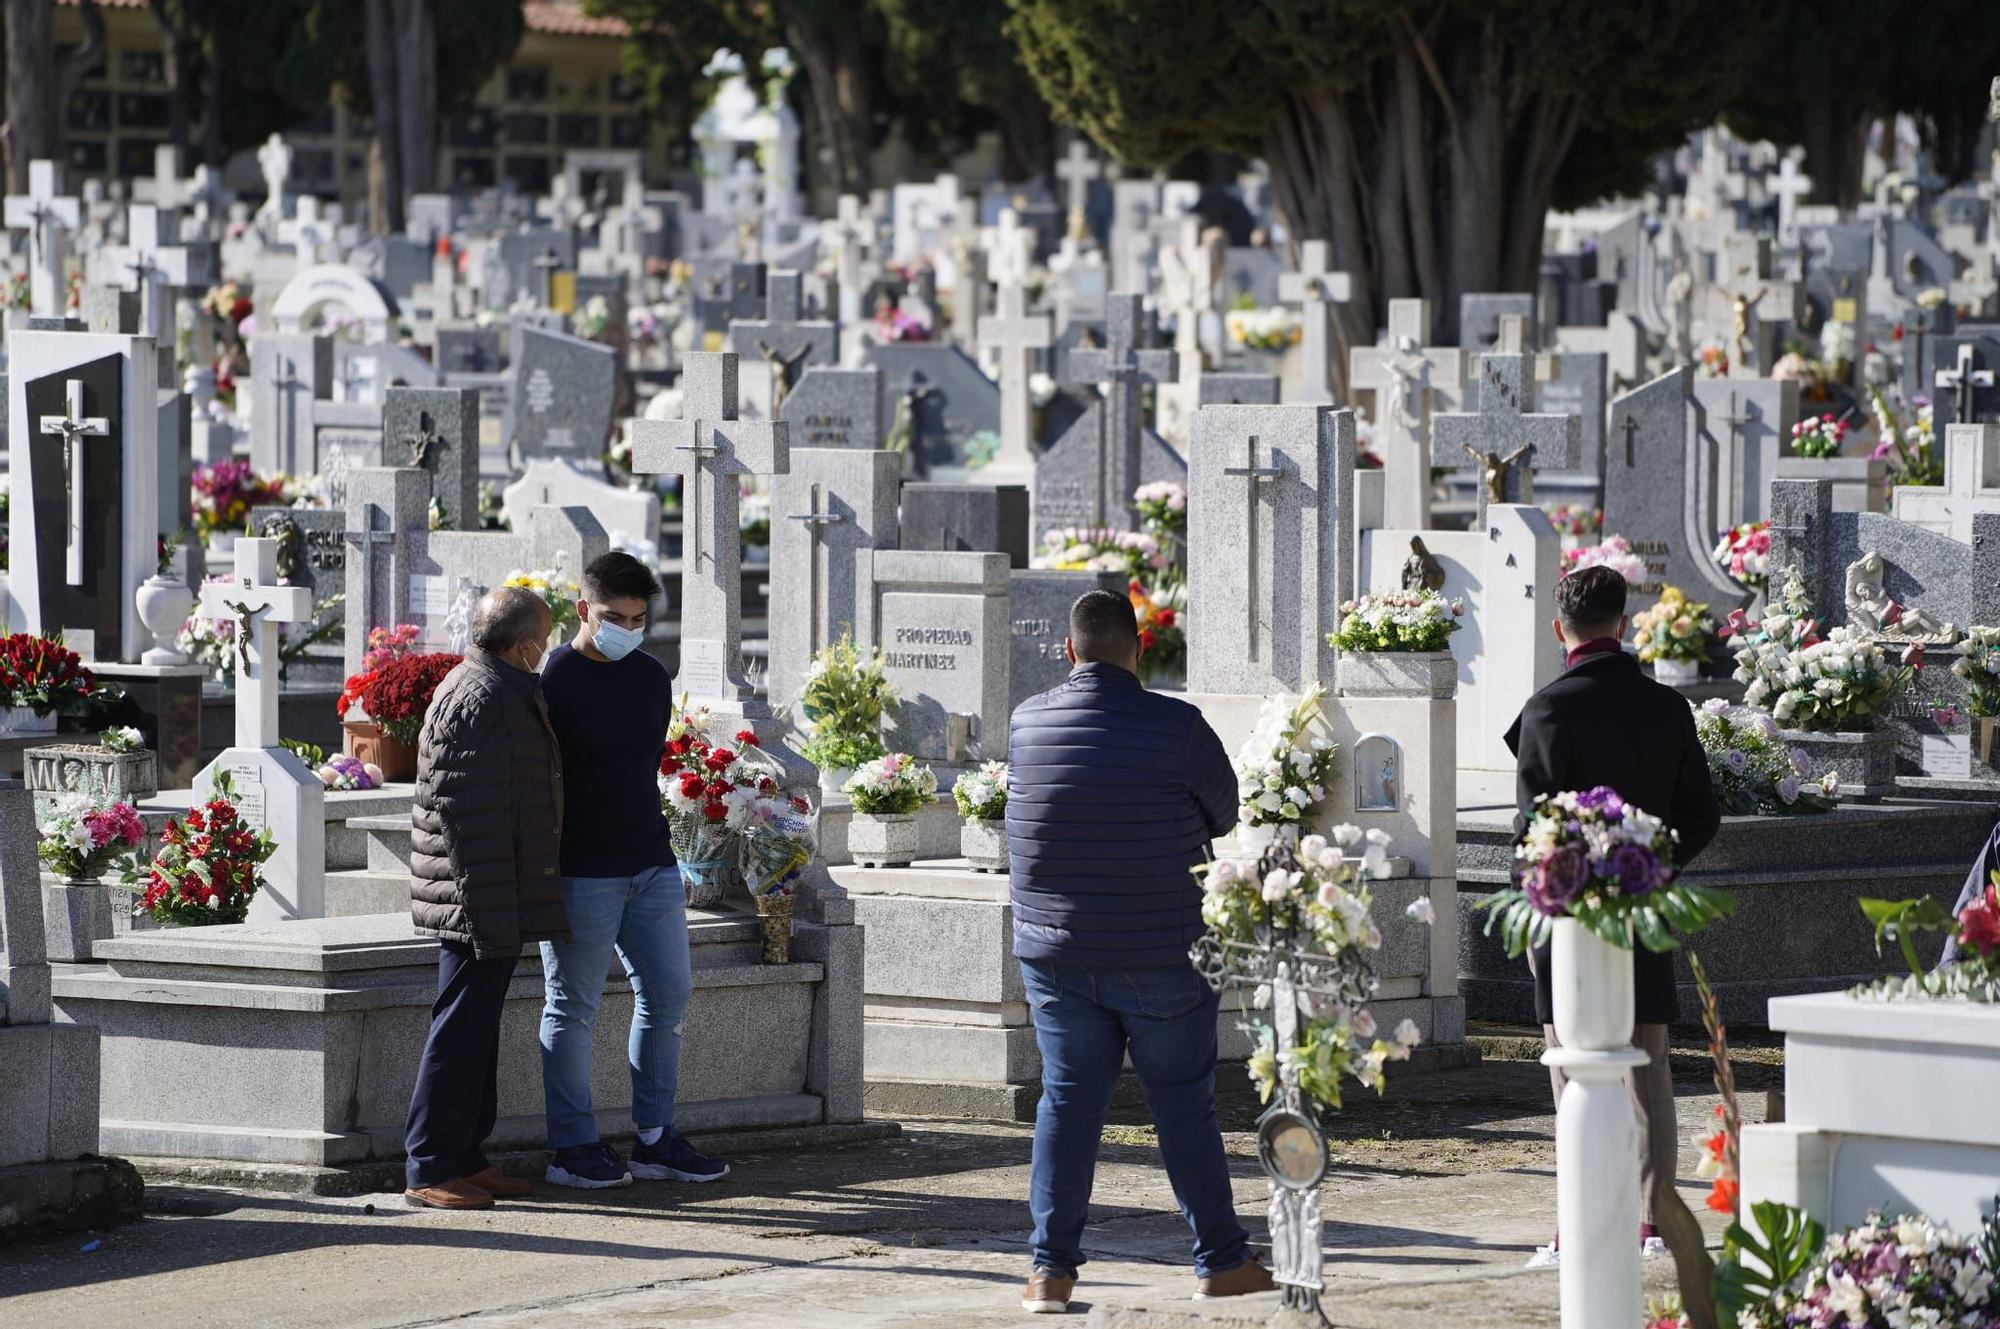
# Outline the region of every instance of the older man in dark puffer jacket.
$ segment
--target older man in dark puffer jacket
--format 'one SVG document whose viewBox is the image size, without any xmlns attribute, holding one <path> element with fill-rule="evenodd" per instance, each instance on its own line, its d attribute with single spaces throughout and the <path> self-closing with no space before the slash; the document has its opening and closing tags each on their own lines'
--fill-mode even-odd
<svg viewBox="0 0 2000 1329">
<path fill-rule="evenodd" d="M 1134 609 L 1123 596 L 1092 590 L 1072 606 L 1067 652 L 1074 669 L 1066 684 L 1022 703 L 1011 720 L 1007 817 L 1014 937 L 1044 1067 L 1030 1181 L 1033 1269 L 1022 1299 L 1024 1310 L 1064 1313 L 1074 1289 L 1100 1134 L 1127 1053 L 1145 1092 L 1172 1187 L 1193 1233 L 1198 1297 L 1227 1296 L 1270 1289 L 1272 1278 L 1249 1254 L 1247 1234 L 1236 1218 L 1228 1169 L 1214 1107 L 1218 1001 L 1186 954 L 1203 929 L 1195 868 L 1209 857 L 1211 839 L 1230 831 L 1237 819 L 1237 782 L 1222 743 L 1194 706 L 1146 691 L 1136 675 L 1140 651 Z"/>
<path fill-rule="evenodd" d="M 569 937 L 558 868 L 562 807 L 560 758 L 536 675 L 552 626 L 547 604 L 525 588 L 503 588 L 482 598 L 475 610 L 467 656 L 439 685 L 423 725 L 412 826 L 413 917 L 418 930 L 440 940 L 438 996 L 412 1099 L 406 1134 L 406 1199 L 414 1206 L 461 1209 L 490 1207 L 495 1196 L 514 1197 L 533 1188 L 492 1168 L 481 1149 L 497 1118 L 498 1035 L 508 988 L 523 944 Z"/>
</svg>

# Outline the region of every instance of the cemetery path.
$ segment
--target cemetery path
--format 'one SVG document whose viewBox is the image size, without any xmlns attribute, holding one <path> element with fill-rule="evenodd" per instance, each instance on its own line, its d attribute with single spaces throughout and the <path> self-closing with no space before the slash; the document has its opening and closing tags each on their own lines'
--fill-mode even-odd
<svg viewBox="0 0 2000 1329">
<path fill-rule="evenodd" d="M 737 1155 L 731 1177 L 709 1188 L 649 1184 L 607 1194 L 557 1191 L 472 1216 L 410 1211 L 393 1195 L 333 1198 L 169 1185 L 152 1186 L 144 1222 L 105 1234 L 94 1252 L 79 1237 L 0 1253 L 0 1324 L 128 1329 L 421 1326 L 473 1318 L 499 1327 L 632 1326 L 693 1322 L 747 1329 L 864 1325 L 980 1325 L 1018 1322 L 1030 1129 L 1019 1125 L 911 1121 L 900 1137 L 812 1152 Z M 1404 1078 L 1383 1101 L 1357 1094 L 1333 1124 L 1337 1156 L 1324 1201 L 1335 1321 L 1346 1329 L 1554 1325 L 1555 1280 L 1516 1271 L 1553 1227 L 1553 1152 L 1546 1072 L 1531 1061 L 1490 1061 L 1478 1066 Z M 1119 1109 L 1104 1136 L 1080 1299 L 1188 1309 L 1187 1243 L 1142 1109 Z M 1224 1068 L 1222 1100 L 1239 1212 L 1261 1234 L 1264 1189 L 1246 1129 L 1257 1107 L 1233 1068 Z M 1714 1102 L 1701 1065 L 1677 1059 L 1683 1140 L 1706 1125 Z M 1671 1276 L 1665 1262 L 1653 1262 L 1649 1286 Z M 1684 1193 L 1698 1209 L 1703 1187 L 1688 1181 Z"/>
</svg>

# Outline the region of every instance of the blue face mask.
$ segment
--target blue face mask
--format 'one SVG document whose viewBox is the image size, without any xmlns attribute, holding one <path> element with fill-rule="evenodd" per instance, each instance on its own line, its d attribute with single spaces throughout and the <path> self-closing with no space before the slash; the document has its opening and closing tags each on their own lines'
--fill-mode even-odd
<svg viewBox="0 0 2000 1329">
<path fill-rule="evenodd" d="M 644 638 L 643 629 L 626 628 L 612 623 L 598 623 L 593 625 L 593 642 L 597 650 L 610 662 L 622 659 L 641 644 Z"/>
</svg>

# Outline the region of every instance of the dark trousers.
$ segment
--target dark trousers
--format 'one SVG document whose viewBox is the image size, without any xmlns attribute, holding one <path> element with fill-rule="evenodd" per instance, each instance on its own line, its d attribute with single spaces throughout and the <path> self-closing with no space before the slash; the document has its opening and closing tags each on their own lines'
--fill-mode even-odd
<svg viewBox="0 0 2000 1329">
<path fill-rule="evenodd" d="M 489 1165 L 482 1146 L 497 1120 L 497 1075 L 500 1027 L 507 991 L 519 957 L 478 959 L 469 945 L 445 940 L 440 943 L 438 992 L 412 1098 L 406 1130 L 406 1184 L 413 1189 L 476 1175 Z"/>
</svg>

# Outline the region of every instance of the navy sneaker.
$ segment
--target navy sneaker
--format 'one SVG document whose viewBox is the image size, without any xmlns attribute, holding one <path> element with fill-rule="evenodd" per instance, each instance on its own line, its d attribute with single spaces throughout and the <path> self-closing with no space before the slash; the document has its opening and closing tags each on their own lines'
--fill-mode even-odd
<svg viewBox="0 0 2000 1329">
<path fill-rule="evenodd" d="M 631 1174 L 641 1179 L 703 1183 L 716 1181 L 727 1175 L 729 1168 L 723 1161 L 702 1156 L 684 1137 L 670 1131 L 654 1144 L 635 1143 L 631 1158 Z"/>
<path fill-rule="evenodd" d="M 552 1184 L 581 1189 L 610 1189 L 632 1185 L 633 1177 L 616 1152 L 600 1142 L 587 1145 L 565 1147 L 557 1150 L 545 1173 L 545 1180 Z"/>
</svg>

